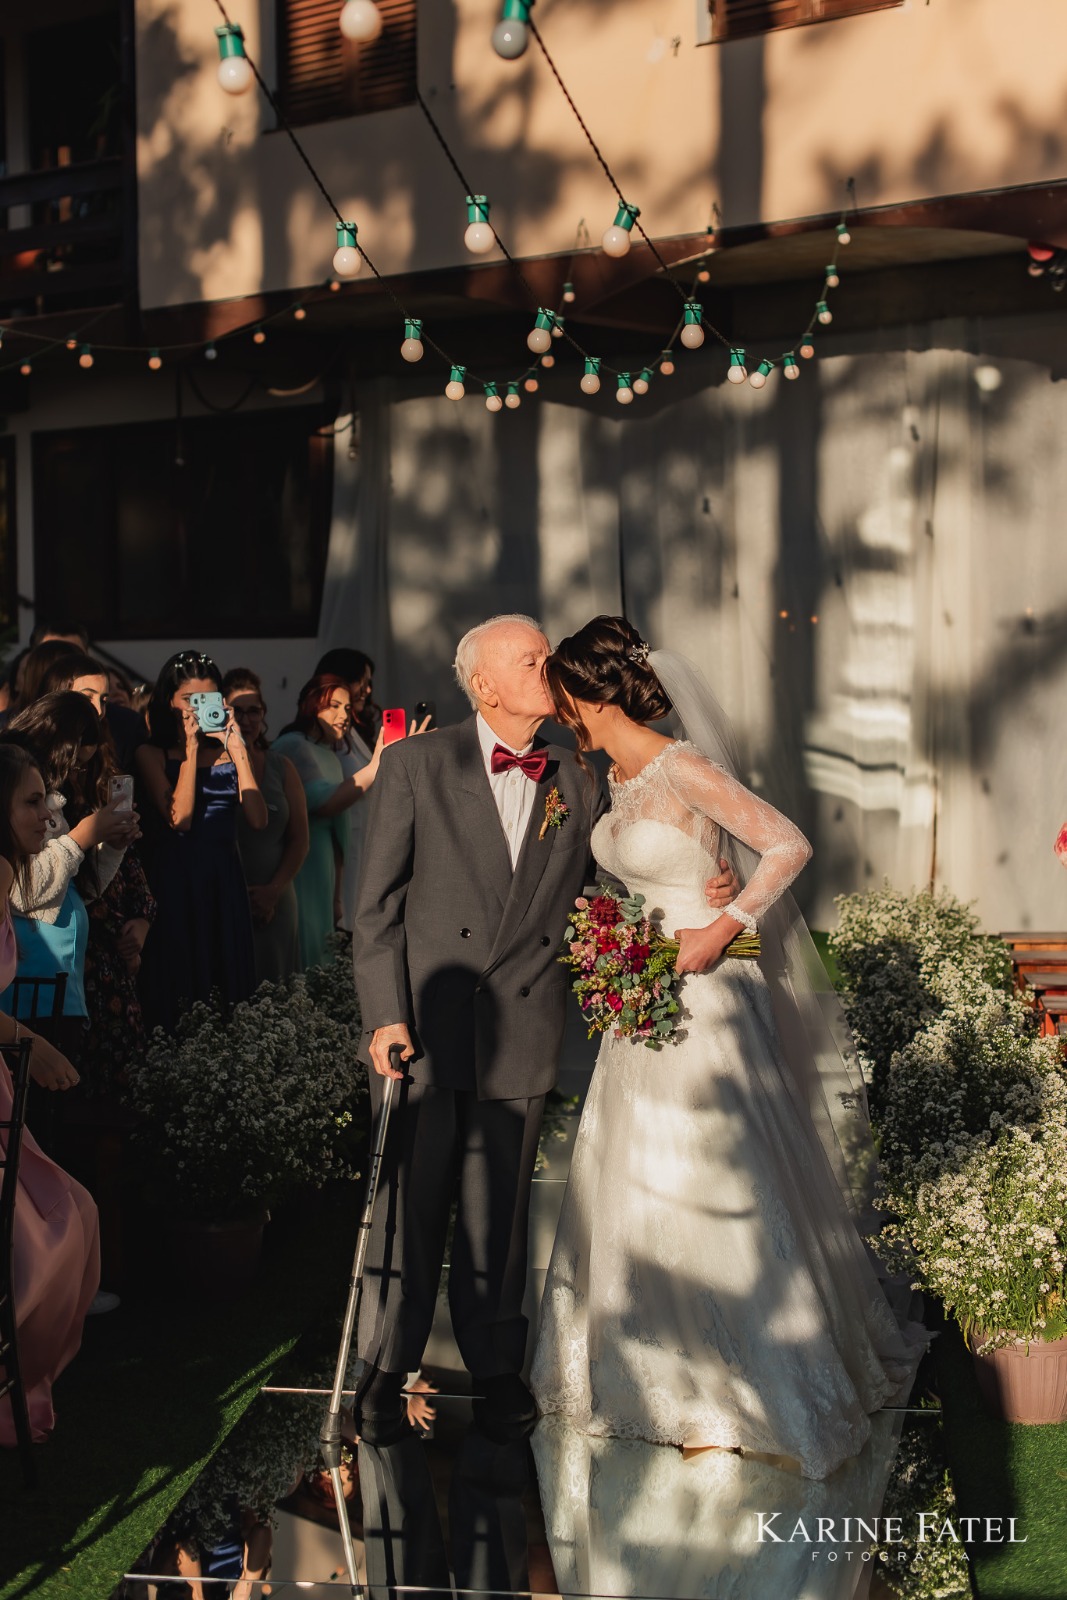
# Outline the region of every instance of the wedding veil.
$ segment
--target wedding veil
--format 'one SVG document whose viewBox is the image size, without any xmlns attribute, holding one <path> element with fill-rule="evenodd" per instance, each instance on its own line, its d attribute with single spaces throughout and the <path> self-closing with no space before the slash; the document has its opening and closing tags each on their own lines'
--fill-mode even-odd
<svg viewBox="0 0 1067 1600">
<path fill-rule="evenodd" d="M 843 1010 L 792 893 L 785 892 L 760 921 L 761 968 L 767 980 L 785 1063 L 806 1104 L 839 1184 L 861 1231 L 874 1231 L 878 1221 L 871 1205 L 876 1165 L 862 1073 Z M 700 671 L 675 651 L 656 650 L 647 659 L 671 702 L 682 733 L 702 754 L 743 783 L 736 741 L 728 718 Z M 742 885 L 749 880 L 759 861 L 759 853 L 723 830 L 720 849 Z"/>
</svg>

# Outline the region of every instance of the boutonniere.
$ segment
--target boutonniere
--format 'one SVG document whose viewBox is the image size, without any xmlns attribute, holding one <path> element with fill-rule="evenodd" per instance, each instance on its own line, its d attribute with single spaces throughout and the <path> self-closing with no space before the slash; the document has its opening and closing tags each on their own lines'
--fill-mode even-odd
<svg viewBox="0 0 1067 1600">
<path fill-rule="evenodd" d="M 538 836 L 539 841 L 544 839 L 549 828 L 561 829 L 569 815 L 569 807 L 563 799 L 557 787 L 553 786 L 547 794 L 545 802 L 545 815 Z"/>
</svg>

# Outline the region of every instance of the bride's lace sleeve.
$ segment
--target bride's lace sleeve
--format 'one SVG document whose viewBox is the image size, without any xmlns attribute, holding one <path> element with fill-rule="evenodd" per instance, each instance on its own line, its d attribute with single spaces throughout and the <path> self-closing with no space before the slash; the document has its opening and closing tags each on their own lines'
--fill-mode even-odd
<svg viewBox="0 0 1067 1600">
<path fill-rule="evenodd" d="M 789 819 L 691 747 L 679 744 L 672 750 L 668 774 L 676 794 L 689 809 L 706 817 L 761 855 L 759 865 L 733 903 L 725 910 L 751 929 L 789 886 L 812 856 L 811 846 L 803 834 Z"/>
</svg>

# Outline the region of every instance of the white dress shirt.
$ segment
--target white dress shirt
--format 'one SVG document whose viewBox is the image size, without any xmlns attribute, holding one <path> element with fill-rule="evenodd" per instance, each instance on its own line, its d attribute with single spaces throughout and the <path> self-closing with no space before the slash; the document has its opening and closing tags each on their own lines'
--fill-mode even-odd
<svg viewBox="0 0 1067 1600">
<path fill-rule="evenodd" d="M 508 846 L 513 871 L 516 865 L 538 792 L 537 784 L 518 767 L 496 774 L 491 771 L 491 758 L 494 747 L 498 744 L 518 756 L 525 755 L 532 747 L 532 742 L 520 750 L 514 750 L 496 735 L 479 713 L 476 718 L 478 735 L 487 774 Z"/>
</svg>

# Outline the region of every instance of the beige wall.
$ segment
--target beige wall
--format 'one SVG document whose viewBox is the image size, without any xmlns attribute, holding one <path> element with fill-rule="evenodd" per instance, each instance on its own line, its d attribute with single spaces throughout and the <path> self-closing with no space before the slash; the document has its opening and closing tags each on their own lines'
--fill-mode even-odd
<svg viewBox="0 0 1067 1600">
<path fill-rule="evenodd" d="M 911 0 L 889 11 L 726 46 L 697 47 L 698 0 L 538 0 L 536 17 L 581 109 L 649 230 L 659 236 L 698 232 L 718 199 L 729 224 L 803 216 L 837 207 L 845 177 L 856 175 L 861 206 L 1063 177 L 1067 163 L 1067 29 L 1062 0 Z M 265 132 L 272 115 L 254 94 L 235 100 L 221 93 L 214 76 L 216 8 L 210 0 L 137 0 L 142 301 L 148 307 L 308 284 L 326 275 L 333 247 L 332 220 L 284 136 Z M 422 0 L 419 22 L 419 83 L 475 187 L 490 194 L 496 226 L 517 255 L 568 252 L 583 217 L 597 239 L 613 214 L 614 198 L 534 44 L 520 63 L 502 63 L 488 44 L 499 0 Z M 341 207 L 359 223 L 361 241 L 384 273 L 465 265 L 463 195 L 416 106 L 301 130 L 308 149 Z M 273 0 L 229 0 L 269 81 L 273 80 Z"/>
</svg>

